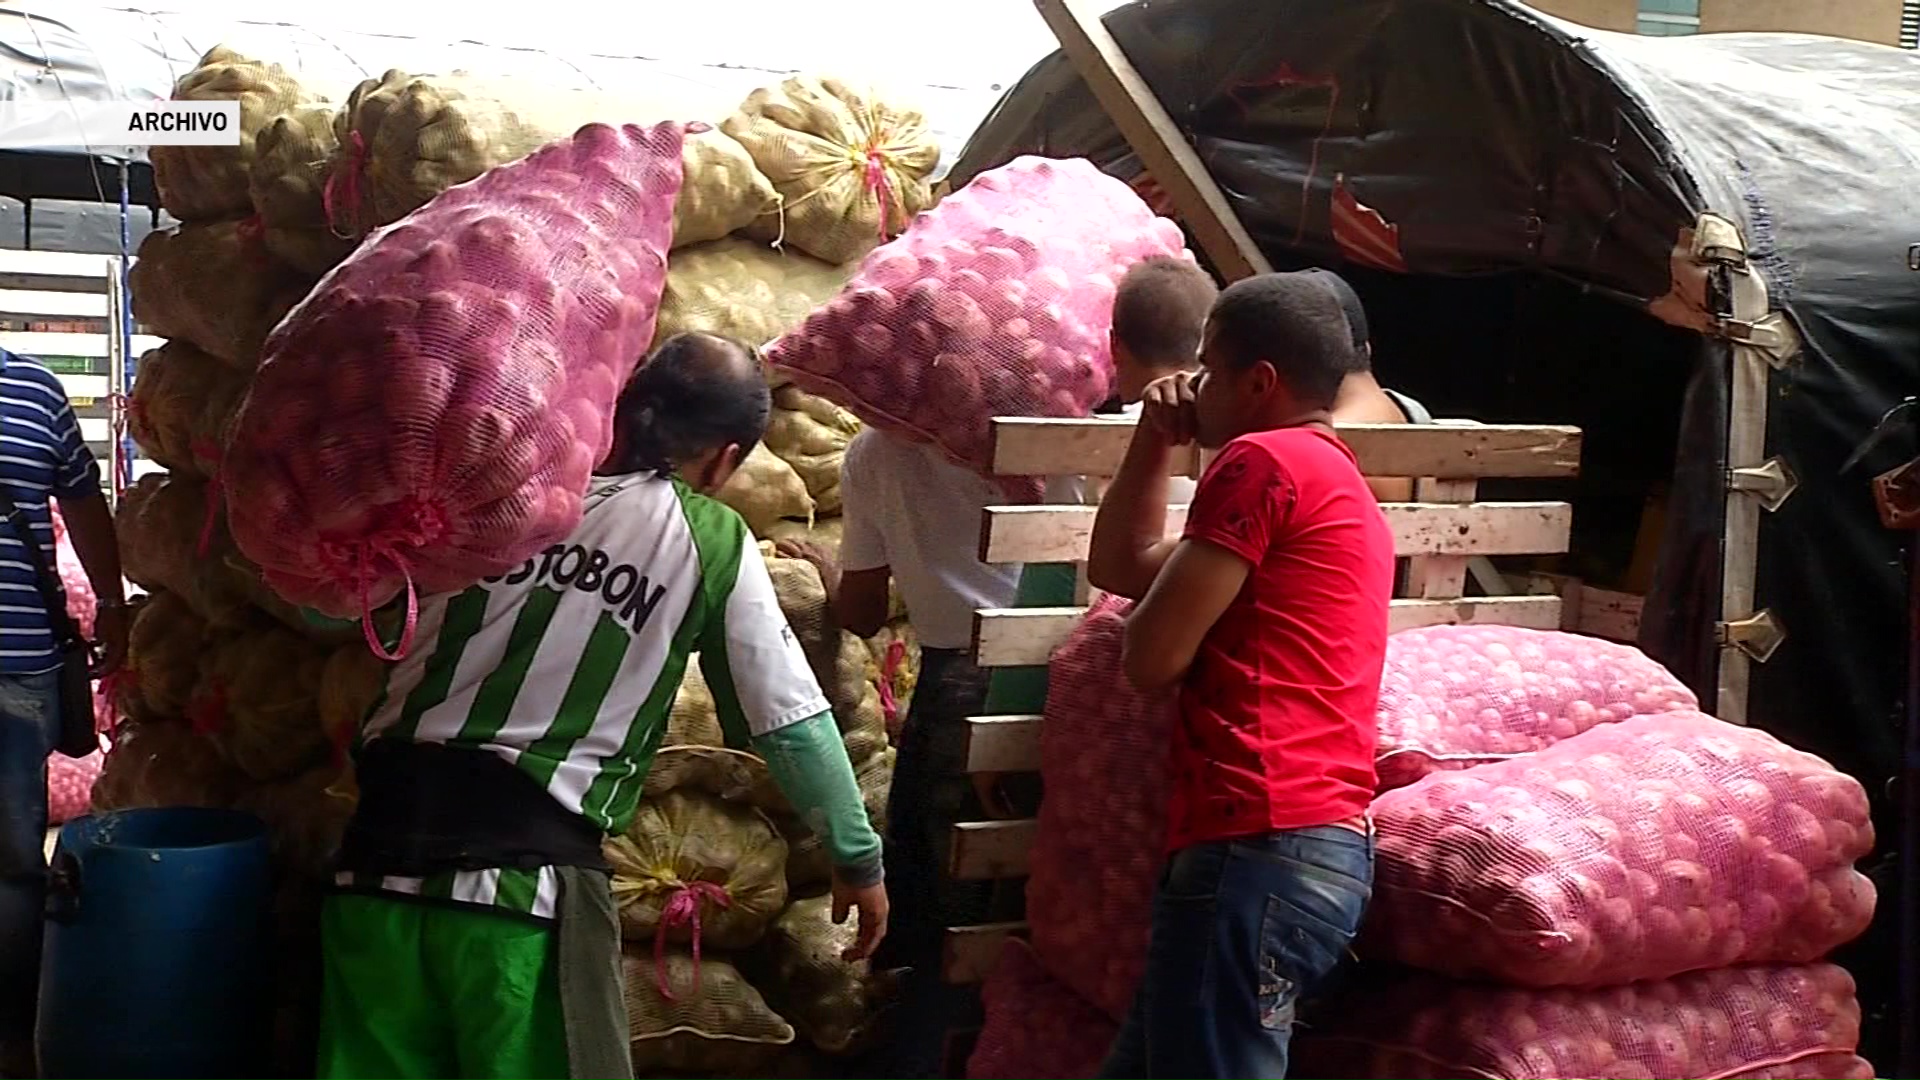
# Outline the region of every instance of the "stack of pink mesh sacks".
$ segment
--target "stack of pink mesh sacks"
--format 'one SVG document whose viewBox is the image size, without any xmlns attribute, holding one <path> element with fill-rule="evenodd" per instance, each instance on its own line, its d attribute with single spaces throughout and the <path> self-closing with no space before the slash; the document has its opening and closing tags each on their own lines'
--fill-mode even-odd
<svg viewBox="0 0 1920 1080">
<path fill-rule="evenodd" d="M 1856 780 L 1766 734 L 1700 714 L 1686 689 L 1637 650 L 1572 635 L 1494 627 L 1449 627 L 1403 633 L 1391 639 L 1380 712 L 1380 794 L 1372 807 L 1379 840 L 1374 894 L 1358 949 L 1368 962 L 1359 989 L 1319 1010 L 1321 1020 L 1297 1038 L 1295 1062 L 1303 1074 L 1343 1077 L 1679 1077 L 1871 1077 L 1871 1067 L 1856 1055 L 1861 1015 L 1850 976 L 1822 959 L 1863 932 L 1874 914 L 1874 889 L 1854 865 L 1874 846 L 1866 792 Z"/>
<path fill-rule="evenodd" d="M 594 126 L 446 192 L 404 219 L 379 231 L 320 282 L 271 334 L 258 375 L 231 429 L 221 474 L 234 539 L 281 598 L 335 616 L 363 616 L 401 595 L 455 591 L 507 570 L 568 534 L 578 524 L 591 471 L 610 449 L 612 405 L 653 335 L 682 170 L 683 125 Z"/>
</svg>

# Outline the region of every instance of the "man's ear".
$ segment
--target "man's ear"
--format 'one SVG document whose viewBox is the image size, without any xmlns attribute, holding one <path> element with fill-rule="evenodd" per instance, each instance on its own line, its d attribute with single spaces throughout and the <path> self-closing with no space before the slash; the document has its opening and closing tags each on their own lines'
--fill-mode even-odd
<svg viewBox="0 0 1920 1080">
<path fill-rule="evenodd" d="M 735 443 L 729 443 L 711 455 L 706 471 L 707 475 L 702 486 L 705 492 L 710 494 L 716 492 L 728 482 L 743 462 L 747 452 Z"/>
<path fill-rule="evenodd" d="M 1270 361 L 1258 359 L 1248 370 L 1248 381 L 1245 388 L 1252 394 L 1262 398 L 1271 393 L 1279 381 L 1277 371 Z"/>
</svg>

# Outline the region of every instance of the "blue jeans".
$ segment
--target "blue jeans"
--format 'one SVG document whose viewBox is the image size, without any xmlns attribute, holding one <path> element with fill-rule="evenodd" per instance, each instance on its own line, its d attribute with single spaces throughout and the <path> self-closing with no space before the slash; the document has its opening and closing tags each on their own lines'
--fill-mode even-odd
<svg viewBox="0 0 1920 1080">
<path fill-rule="evenodd" d="M 1100 1075 L 1110 1078 L 1284 1078 L 1287 1074 L 1289 1041 L 1298 1005 L 1324 985 L 1345 957 L 1370 896 L 1373 871 L 1372 838 L 1348 829 L 1322 826 L 1192 846 L 1171 856 L 1155 899 L 1146 970 L 1128 1016 Z"/>
<path fill-rule="evenodd" d="M 58 672 L 33 675 L 0 675 L 0 1043 L 32 1037 L 44 911 L 46 871 L 44 844 L 47 827 L 47 761 L 55 743 L 60 716 Z"/>
</svg>

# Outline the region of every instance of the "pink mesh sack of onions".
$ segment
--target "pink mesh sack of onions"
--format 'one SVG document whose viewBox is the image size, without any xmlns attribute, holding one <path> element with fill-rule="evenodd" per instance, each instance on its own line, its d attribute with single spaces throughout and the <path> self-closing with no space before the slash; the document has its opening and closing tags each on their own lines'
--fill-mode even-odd
<svg viewBox="0 0 1920 1080">
<path fill-rule="evenodd" d="M 1172 695 L 1144 695 L 1123 677 L 1121 662 L 1125 617 L 1132 603 L 1104 595 L 1053 657 L 1041 736 L 1042 775 L 1044 790 L 1025 898 L 1033 948 L 1043 965 L 1066 986 L 1117 1020 L 1124 1018 L 1144 969 L 1153 895 L 1165 855 L 1168 749 L 1175 713 Z"/>
<path fill-rule="evenodd" d="M 915 219 L 906 233 L 869 254 L 840 294 L 770 346 L 766 357 L 803 388 L 847 407 L 869 424 L 939 447 L 952 461 L 990 474 L 990 421 L 993 416 L 1085 417 L 1108 396 L 1113 370 L 1108 337 L 1115 286 L 1130 265 L 1147 257 L 1183 254 L 1183 235 L 1174 223 L 1155 216 L 1132 190 L 1083 159 L 1054 160 L 1028 156 L 981 175 Z"/>
<path fill-rule="evenodd" d="M 1329 1002 L 1322 1022 L 1303 1028 L 1293 1047 L 1292 1071 L 1301 1076 L 1374 1077 L 1419 1080 L 1483 1077 L 1505 1080 L 1651 1080 L 1657 1078 L 1868 1080 L 1875 1073 L 1857 1053 L 1861 1014 L 1852 977 L 1836 965 L 1816 964 L 1723 969 L 1609 989 L 1533 991 L 1460 983 L 1415 974 Z"/>
<path fill-rule="evenodd" d="M 1025 941 L 1009 940 L 982 990 L 986 1020 L 967 1064 L 968 1080 L 1028 1080 L 1039 1077 L 1069 1080 L 1096 1076 L 1118 1032 L 1117 1024 L 1050 976 Z"/>
<path fill-rule="evenodd" d="M 68 613 L 83 636 L 91 640 L 94 633 L 97 610 L 97 597 L 67 534 L 63 518 L 55 507 L 52 511 L 52 521 L 55 537 L 57 567 L 66 597 Z"/>
<path fill-rule="evenodd" d="M 48 825 L 59 825 L 89 813 L 92 789 L 103 767 L 104 754 L 98 751 L 76 760 L 57 753 L 47 759 Z"/>
<path fill-rule="evenodd" d="M 1698 710 L 1697 696 L 1660 665 L 1633 647 L 1573 634 L 1494 625 L 1417 628 L 1389 637 L 1378 709 L 1377 784 L 1382 792 L 1409 784 L 1433 771 L 1464 768 L 1538 750 L 1602 724 L 1655 713 Z"/>
<path fill-rule="evenodd" d="M 1362 943 L 1374 953 L 1441 974 L 1530 986 L 1606 986 L 1740 963 L 1810 963 L 1860 934 L 1873 917 L 1874 886 L 1852 866 L 1874 846 L 1867 796 L 1858 781 L 1762 732 L 1695 713 L 1669 713 L 1604 725 L 1530 756 L 1432 776 L 1377 798 L 1372 809 L 1379 834 L 1375 889 Z"/>
<path fill-rule="evenodd" d="M 363 243 L 278 325 L 231 434 L 222 473 L 233 539 L 283 599 L 337 617 L 361 615 L 377 652 L 369 611 L 397 596 L 458 590 L 507 569 L 565 536 L 578 523 L 591 471 L 609 449 L 614 399 L 650 341 L 663 284 L 676 195 L 681 185 L 683 125 L 593 126 L 448 191 Z"/>
</svg>

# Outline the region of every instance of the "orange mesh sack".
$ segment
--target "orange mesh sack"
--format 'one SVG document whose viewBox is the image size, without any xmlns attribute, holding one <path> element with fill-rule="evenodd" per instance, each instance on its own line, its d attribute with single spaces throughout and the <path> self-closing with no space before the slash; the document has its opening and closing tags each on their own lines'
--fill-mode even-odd
<svg viewBox="0 0 1920 1080">
<path fill-rule="evenodd" d="M 303 104 L 272 120 L 259 134 L 247 179 L 251 200 L 262 226 L 265 246 L 272 255 L 305 273 L 318 277 L 336 265 L 354 246 L 353 241 L 336 234 L 326 217 L 325 185 L 338 144 L 335 130 L 336 108 L 328 104 Z"/>
<path fill-rule="evenodd" d="M 184 719 L 198 679 L 198 664 L 208 632 L 206 624 L 181 598 L 167 592 L 154 592 L 139 608 L 132 620 L 129 637 L 125 682 L 145 707 L 161 718 Z"/>
<path fill-rule="evenodd" d="M 1858 781 L 1758 730 L 1732 725 L 1698 713 L 1670 713 L 1604 725 L 1527 757 L 1430 777 L 1377 798 L 1371 809 L 1379 832 L 1376 878 L 1363 945 L 1398 962 L 1442 974 L 1529 986 L 1606 986 L 1743 963 L 1803 963 L 1818 959 L 1862 933 L 1872 918 L 1875 895 L 1871 882 L 1852 867 L 1874 846 L 1866 794 Z"/>
<path fill-rule="evenodd" d="M 235 101 L 240 107 L 239 144 L 218 146 L 153 146 L 148 153 L 161 203 L 173 216 L 189 222 L 241 216 L 249 212 L 248 173 L 259 133 L 275 118 L 307 97 L 294 78 L 278 65 L 253 61 L 221 45 L 204 54 L 195 67 L 175 82 L 173 100 L 212 102 Z"/>
<path fill-rule="evenodd" d="M 1052 658 L 1041 738 L 1041 774 L 1046 796 L 1041 805 L 1026 895 L 1034 951 L 1054 977 L 1116 1020 L 1124 1018 L 1144 969 L 1153 896 L 1164 859 L 1169 781 L 1167 763 L 1176 717 L 1172 694 L 1140 694 L 1123 675 L 1121 659 L 1129 601 L 1103 595 Z"/>
<path fill-rule="evenodd" d="M 753 241 L 732 237 L 677 249 L 670 258 L 654 344 L 682 332 L 705 332 L 730 337 L 758 348 L 804 320 L 816 306 L 830 300 L 849 278 L 853 268 L 824 263 L 800 252 L 778 250 Z"/>
<path fill-rule="evenodd" d="M 677 789 L 643 801 L 626 833 L 607 840 L 604 851 L 614 870 L 613 890 L 625 935 L 635 940 L 692 943 L 709 948 L 743 948 L 757 941 L 787 902 L 785 863 L 788 846 L 764 815 L 751 807 Z"/>
<path fill-rule="evenodd" d="M 221 808 L 230 806 L 244 779 L 231 767 L 212 740 L 193 733 L 186 723 L 173 721 L 151 721 L 125 725 L 116 735 L 92 792 L 93 806 L 98 811 L 171 806 L 197 806 Z"/>
<path fill-rule="evenodd" d="M 284 600 L 337 617 L 367 614 L 400 594 L 455 592 L 509 569 L 568 534 L 580 520 L 591 472 L 609 450 L 614 400 L 652 335 L 680 170 L 680 127 L 593 127 L 440 196 L 401 223 L 370 237 L 279 327 L 233 428 L 223 476 L 234 540 Z"/>
<path fill-rule="evenodd" d="M 856 416 L 828 400 L 789 386 L 775 392 L 764 444 L 793 468 L 814 500 L 815 512 L 822 516 L 838 514 L 843 506 L 840 491 L 841 467 L 847 445 L 861 428 Z M 837 537 L 828 550 L 838 550 Z"/>
<path fill-rule="evenodd" d="M 148 474 L 127 490 L 115 515 L 124 575 L 131 581 L 149 590 L 166 592 L 185 604 L 198 618 L 214 625 L 231 627 L 245 623 L 259 591 L 243 565 L 238 565 L 225 529 L 211 514 L 209 485 L 187 476 Z"/>
<path fill-rule="evenodd" d="M 267 335 L 306 293 L 310 281 L 270 259 L 258 229 L 240 221 L 185 225 L 151 233 L 141 243 L 138 259 L 129 273 L 134 317 L 157 335 L 185 340 L 243 372 L 252 372 L 258 365 Z"/>
<path fill-rule="evenodd" d="M 931 202 L 928 178 L 939 162 L 939 146 L 919 112 L 885 102 L 871 92 L 834 79 L 796 76 L 775 87 L 756 90 L 722 126 L 724 131 L 743 144 L 783 198 L 778 211 L 761 219 L 750 232 L 760 239 L 778 239 L 834 265 L 851 262 L 899 232 Z"/>
<path fill-rule="evenodd" d="M 1428 976 L 1408 975 L 1327 1003 L 1321 1021 L 1303 1027 L 1296 1038 L 1290 1070 L 1301 1076 L 1380 1077 L 1420 1080 L 1483 1077 L 1505 1080 L 1648 1080 L 1677 1077 L 1871 1079 L 1871 1067 L 1856 1055 L 1861 1015 L 1852 978 L 1836 965 L 1735 967 L 1608 989 L 1533 991 L 1452 982 Z"/>
<path fill-rule="evenodd" d="M 729 480 L 715 495 L 717 499 L 737 511 L 756 535 L 764 535 L 782 520 L 812 521 L 814 504 L 805 484 L 790 465 L 770 451 L 764 443 L 756 443 Z"/>
<path fill-rule="evenodd" d="M 189 706 L 189 718 L 202 730 L 213 734 L 227 755 L 242 772 L 257 782 L 284 780 L 327 759 L 328 742 L 319 713 L 318 695 L 329 650 L 277 626 L 257 620 L 254 625 L 215 637 L 201 658 L 199 683 Z"/>
<path fill-rule="evenodd" d="M 1392 790 L 1437 770 L 1462 768 L 1536 751 L 1602 724 L 1655 713 L 1698 710 L 1698 699 L 1683 683 L 1636 648 L 1573 634 L 1511 627 L 1460 625 L 1409 630 L 1389 637 L 1377 715 L 1379 732 L 1376 765 L 1379 791 Z"/>
<path fill-rule="evenodd" d="M 1152 213 L 1129 188 L 1085 161 L 1023 157 L 983 174 L 916 219 L 904 235 L 870 254 L 841 294 L 768 348 L 768 360 L 801 387 L 847 407 L 867 423 L 940 448 L 951 460 L 987 475 L 992 471 L 990 423 L 992 416 L 1083 417 L 1107 397 L 1113 376 L 1109 339 L 1115 290 L 1129 266 L 1143 258 L 1181 255 L 1184 243 L 1177 225 Z"/>
<path fill-rule="evenodd" d="M 212 475 L 217 465 L 223 434 L 246 392 L 246 376 L 185 340 L 173 340 L 140 356 L 136 366 L 136 379 L 127 416 L 130 435 L 151 460 L 169 470 L 203 477 Z"/>
<path fill-rule="evenodd" d="M 743 1077 L 760 1076 L 795 1038 L 794 1028 L 773 1010 L 731 962 L 712 956 L 696 957 L 671 948 L 662 952 L 630 953 L 623 959 L 623 982 L 635 1076 L 653 1076 L 668 1073 Z"/>
<path fill-rule="evenodd" d="M 985 1022 L 966 1068 L 969 1080 L 1029 1080 L 1034 1077 L 1081 1078 L 1096 1076 L 1118 1033 L 1117 1025 L 1099 1009 L 1080 999 L 1050 976 L 1026 942 L 1015 939 L 1004 944 L 1000 959 L 982 989 L 986 1012 Z"/>
</svg>

